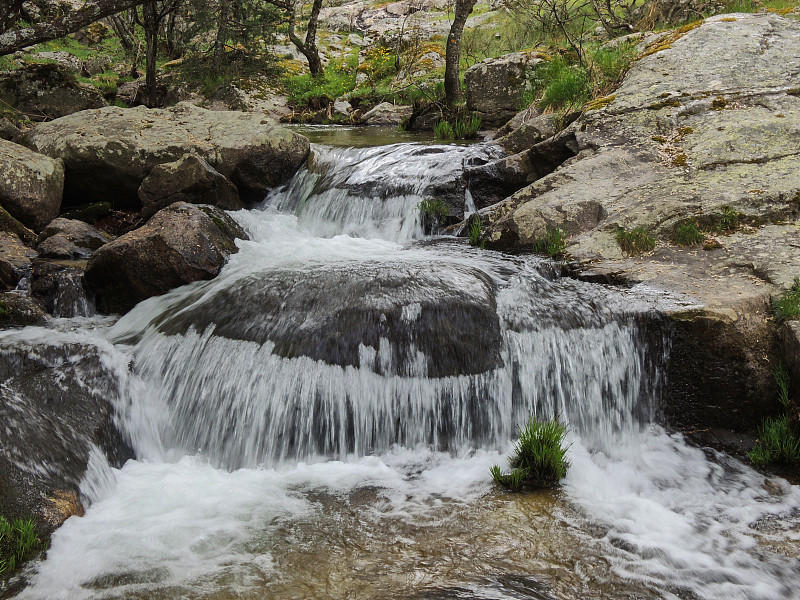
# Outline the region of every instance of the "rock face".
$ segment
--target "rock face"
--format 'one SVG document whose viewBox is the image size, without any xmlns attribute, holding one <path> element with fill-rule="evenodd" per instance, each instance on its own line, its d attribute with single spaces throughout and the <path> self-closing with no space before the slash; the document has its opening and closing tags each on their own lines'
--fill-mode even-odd
<svg viewBox="0 0 800 600">
<path fill-rule="evenodd" d="M 30 288 L 31 295 L 41 302 L 47 312 L 56 318 L 63 317 L 68 318 L 80 316 L 90 316 L 94 314 L 94 304 L 83 277 L 85 262 L 62 260 L 58 262 L 39 260 L 34 262 Z"/>
<path fill-rule="evenodd" d="M 489 248 L 526 248 L 546 234 L 547 227 L 559 226 L 570 236 L 567 251 L 585 277 L 642 282 L 682 295 L 699 309 L 675 314 L 676 340 L 668 376 L 675 395 L 668 404 L 681 408 L 670 416 L 680 425 L 714 424 L 714 419 L 738 427 L 754 427 L 753 416 L 765 407 L 755 406 L 753 398 L 774 399 L 771 369 L 780 359 L 768 309 L 770 296 L 778 294 L 800 271 L 800 229 L 796 226 L 800 210 L 800 56 L 797 52 L 800 23 L 771 14 L 715 16 L 700 25 L 670 32 L 645 49 L 615 94 L 597 103 L 560 136 L 572 136 L 575 156 L 494 207 L 485 241 Z M 616 231 L 641 227 L 657 240 L 656 249 L 643 257 L 627 257 L 616 241 Z M 676 225 L 692 221 L 717 242 L 691 248 L 681 248 L 672 239 Z"/>
<path fill-rule="evenodd" d="M 58 215 L 61 206 L 64 182 L 64 170 L 62 161 L 52 159 L 11 142 L 0 140 L 0 204 L 13 217 L 28 227 L 38 231 Z"/>
<path fill-rule="evenodd" d="M 191 153 L 196 154 L 235 184 L 243 201 L 254 202 L 262 200 L 269 189 L 287 180 L 305 161 L 310 147 L 307 139 L 283 128 L 262 115 L 225 111 L 209 111 L 184 102 L 170 109 L 124 108 L 112 107 L 78 113 L 40 125 L 24 137 L 27 146 L 51 157 L 63 159 L 66 168 L 65 204 L 78 205 L 93 202 L 112 201 L 116 207 L 139 207 L 138 188 L 156 165 L 174 162 Z"/>
<path fill-rule="evenodd" d="M 382 102 L 366 113 L 362 118 L 363 124 L 373 126 L 397 126 L 405 119 L 411 116 L 412 110 L 412 106 L 400 105 L 395 105 L 388 102 Z"/>
<path fill-rule="evenodd" d="M 157 165 L 143 182 L 138 191 L 138 195 L 143 207 L 142 213 L 145 218 L 149 218 L 159 210 L 176 202 L 185 202 L 193 204 L 210 204 L 226 210 L 236 210 L 246 207 L 239 197 L 238 188 L 201 158 L 195 155 L 188 155 L 175 162 Z"/>
<path fill-rule="evenodd" d="M 149 297 L 162 294 L 176 287 L 195 281 L 212 278 L 218 274 L 229 255 L 238 251 L 234 238 L 247 239 L 246 234 L 228 215 L 215 207 L 177 203 L 158 212 L 142 227 L 123 235 L 102 247 L 93 254 L 87 265 L 85 277 L 88 284 L 95 292 L 100 312 L 125 312 L 138 302 Z"/>
<path fill-rule="evenodd" d="M 48 534 L 73 512 L 80 515 L 79 486 L 95 447 L 108 456 L 111 463 L 120 466 L 132 453 L 113 425 L 113 409 L 108 400 L 114 396 L 114 378 L 104 366 L 97 349 L 77 343 L 29 342 L 14 339 L 13 333 L 0 339 L 0 418 L 5 430 L 0 440 L 0 504 L 6 517 L 25 517 L 32 512 L 44 533 Z"/>
<path fill-rule="evenodd" d="M 0 101 L 14 108 L 32 120 L 54 119 L 80 111 L 107 106 L 107 102 L 94 87 L 78 83 L 70 70 L 60 64 L 31 64 L 19 69 L 0 73 Z"/>
<path fill-rule="evenodd" d="M 56 218 L 40 234 L 37 249 L 41 256 L 51 258 L 77 259 L 82 258 L 88 258 L 91 253 L 112 239 L 109 235 L 81 221 L 63 218 Z"/>
<path fill-rule="evenodd" d="M 524 95 L 529 86 L 529 81 L 537 65 L 544 60 L 538 53 L 526 52 L 519 52 L 500 57 L 487 59 L 469 68 L 465 74 L 467 106 L 469 110 L 478 112 L 486 125 L 500 126 L 510 119 L 520 110 Z"/>
<path fill-rule="evenodd" d="M 31 266 L 31 260 L 36 257 L 36 253 L 25 245 L 16 234 L 5 232 L 0 232 L 0 287 L 6 290 L 14 288 L 23 276 L 30 272 Z"/>
</svg>

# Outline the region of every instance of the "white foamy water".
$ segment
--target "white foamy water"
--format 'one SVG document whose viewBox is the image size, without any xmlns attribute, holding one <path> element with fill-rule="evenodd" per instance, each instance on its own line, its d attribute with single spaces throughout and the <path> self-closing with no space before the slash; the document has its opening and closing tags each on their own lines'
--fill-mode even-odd
<svg viewBox="0 0 800 600">
<path fill-rule="evenodd" d="M 91 505 L 83 518 L 71 518 L 56 532 L 46 560 L 32 567 L 31 584 L 19 598 L 615 598 L 783 599 L 795 597 L 800 586 L 797 558 L 800 491 L 778 479 L 769 481 L 731 458 L 697 449 L 653 424 L 668 341 L 651 313 L 661 300 L 646 289 L 622 290 L 554 278 L 536 258 L 508 257 L 452 242 L 409 244 L 421 234 L 415 207 L 444 161 L 464 161 L 463 149 L 423 151 L 414 145 L 365 150 L 317 151 L 317 162 L 258 210 L 233 213 L 250 234 L 216 280 L 197 283 L 143 302 L 109 329 L 74 322 L 82 341 L 94 340 L 113 379 L 117 422 L 138 457 L 114 470 L 94 451 L 82 492 Z M 569 425 L 571 469 L 560 491 L 525 495 L 504 494 L 490 485 L 489 466 L 504 463 L 517 427 L 531 415 L 562 418 Z M 16 343 L 36 344 L 48 330 L 30 329 L 14 334 Z"/>
</svg>

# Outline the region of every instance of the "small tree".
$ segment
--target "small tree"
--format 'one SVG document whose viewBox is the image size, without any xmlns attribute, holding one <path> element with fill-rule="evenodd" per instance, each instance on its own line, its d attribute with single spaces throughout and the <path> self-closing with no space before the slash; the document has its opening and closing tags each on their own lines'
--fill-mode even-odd
<svg viewBox="0 0 800 600">
<path fill-rule="evenodd" d="M 306 35 L 304 40 L 297 36 L 295 30 L 297 18 L 297 12 L 295 0 L 266 0 L 284 11 L 290 40 L 306 58 L 312 75 L 323 75 L 324 71 L 316 42 L 316 38 L 319 16 L 322 6 L 322 0 L 313 0 L 311 11 L 306 29 Z"/>
<path fill-rule="evenodd" d="M 155 106 L 157 102 L 156 75 L 156 63 L 159 31 L 163 20 L 169 15 L 177 10 L 183 0 L 150 0 L 139 7 L 134 16 L 135 21 L 143 28 L 145 34 L 146 48 L 146 83 L 148 106 Z"/>
</svg>

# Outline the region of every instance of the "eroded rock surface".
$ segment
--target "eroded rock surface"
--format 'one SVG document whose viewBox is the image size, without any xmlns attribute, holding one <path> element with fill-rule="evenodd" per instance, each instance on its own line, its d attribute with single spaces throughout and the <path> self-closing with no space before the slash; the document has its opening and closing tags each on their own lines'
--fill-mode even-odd
<svg viewBox="0 0 800 600">
<path fill-rule="evenodd" d="M 561 227 L 569 236 L 567 251 L 583 277 L 642 282 L 683 295 L 705 308 L 675 317 L 678 352 L 671 358 L 672 420 L 682 425 L 726 422 L 735 427 L 754 426 L 754 415 L 775 404 L 771 370 L 780 357 L 776 326 L 769 318 L 769 302 L 800 273 L 800 56 L 797 52 L 800 22 L 764 13 L 720 16 L 667 34 L 645 48 L 615 94 L 597 103 L 561 135 L 574 134 L 576 156 L 484 213 L 490 222 L 485 238 L 486 247 L 528 249 L 552 227 Z M 618 230 L 643 228 L 657 240 L 656 249 L 641 256 L 627 256 L 616 240 Z M 679 247 L 673 240 L 675 226 L 694 221 L 705 234 L 708 249 Z"/>
</svg>

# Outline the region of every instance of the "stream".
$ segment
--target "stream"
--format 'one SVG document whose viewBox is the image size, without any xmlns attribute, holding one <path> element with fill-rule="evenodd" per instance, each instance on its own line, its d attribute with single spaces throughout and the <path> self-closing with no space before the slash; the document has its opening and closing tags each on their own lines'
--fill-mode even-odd
<svg viewBox="0 0 800 600">
<path fill-rule="evenodd" d="M 82 485 L 87 514 L 69 519 L 54 535 L 45 559 L 27 567 L 28 585 L 19 599 L 568 599 L 800 599 L 800 489 L 779 478 L 767 478 L 725 454 L 695 447 L 659 425 L 659 404 L 670 345 L 669 329 L 658 312 L 679 302 L 647 287 L 617 288 L 559 277 L 551 262 L 535 256 L 511 256 L 469 247 L 463 239 L 424 236 L 418 203 L 488 151 L 481 145 L 439 145 L 408 140 L 378 146 L 321 132 L 308 166 L 255 209 L 230 213 L 250 235 L 216 279 L 186 286 L 143 302 L 122 318 L 91 317 L 54 320 L 53 325 L 0 333 L 4 344 L 73 343 L 97 347 L 119 425 L 137 457 L 115 470 L 97 449 Z M 571 468 L 559 489 L 512 495 L 493 486 L 488 468 L 505 465 L 517 430 L 531 415 L 567 422 Z"/>
</svg>

